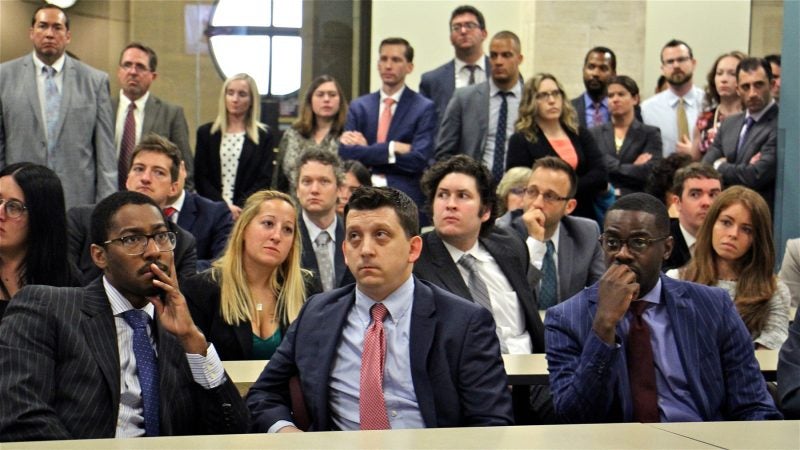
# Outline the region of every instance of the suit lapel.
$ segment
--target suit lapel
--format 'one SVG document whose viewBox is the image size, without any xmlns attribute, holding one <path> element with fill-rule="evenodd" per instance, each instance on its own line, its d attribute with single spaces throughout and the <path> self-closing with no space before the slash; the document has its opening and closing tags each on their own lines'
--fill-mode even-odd
<svg viewBox="0 0 800 450">
<path fill-rule="evenodd" d="M 118 406 L 120 399 L 120 370 L 119 351 L 117 345 L 117 332 L 109 301 L 105 293 L 102 278 L 97 278 L 84 289 L 84 298 L 82 309 L 87 318 L 82 324 L 83 331 L 90 351 L 98 365 L 108 386 L 113 405 Z"/>
<path fill-rule="evenodd" d="M 628 130 L 619 153 L 619 159 L 621 163 L 632 163 L 638 155 L 632 153 L 634 148 L 640 147 L 636 145 L 641 139 L 641 125 L 634 119 Z M 613 126 L 612 129 L 612 143 L 613 139 Z"/>
<path fill-rule="evenodd" d="M 175 337 L 163 328 L 157 318 L 154 322 L 156 332 L 157 342 L 156 342 L 159 372 L 160 400 L 160 431 L 162 435 L 169 435 L 173 434 L 169 418 L 173 416 L 172 411 L 173 404 L 166 400 L 171 397 L 168 393 L 176 391 L 179 387 L 178 378 L 182 372 L 181 361 L 185 361 L 186 357 Z"/>
<path fill-rule="evenodd" d="M 298 214 L 298 222 L 300 226 L 302 241 L 302 253 L 301 264 L 303 268 L 313 271 L 319 279 L 319 269 L 317 263 L 313 245 L 307 228 L 304 221 L 302 213 Z"/>
<path fill-rule="evenodd" d="M 405 117 L 411 109 L 411 105 L 415 93 L 407 86 L 406 86 L 394 112 L 387 135 L 387 141 L 391 141 L 395 136 L 396 130 L 404 130 L 406 127 L 402 125 Z"/>
<path fill-rule="evenodd" d="M 185 191 L 186 193 L 185 199 L 183 207 L 178 216 L 178 225 L 185 230 L 192 230 L 194 224 L 197 218 L 196 194 Z"/>
<path fill-rule="evenodd" d="M 344 260 L 342 245 L 344 240 L 344 230 L 343 219 L 337 215 L 336 221 L 334 257 L 334 265 L 335 275 L 334 286 L 337 287 L 341 285 L 346 270 L 348 270 Z"/>
<path fill-rule="evenodd" d="M 471 292 L 465 282 L 456 264 L 447 250 L 442 241 L 435 231 L 431 231 L 426 236 L 426 243 L 428 246 L 428 251 L 431 256 L 430 260 L 437 268 L 437 272 L 436 276 L 441 280 L 447 290 L 457 295 L 472 301 Z"/>
<path fill-rule="evenodd" d="M 480 96 L 475 100 L 478 100 L 478 104 L 476 105 L 479 116 L 478 124 L 480 128 L 478 136 L 483 137 L 476 143 L 480 146 L 474 154 L 477 155 L 476 160 L 482 161 L 485 147 L 488 139 L 490 100 L 489 94 L 490 92 L 489 83 L 488 81 L 481 84 L 479 88 Z"/>
<path fill-rule="evenodd" d="M 433 389 L 428 371 L 427 361 L 435 334 L 437 320 L 435 316 L 436 309 L 432 290 L 415 277 L 414 281 L 415 285 L 410 328 L 410 352 L 412 380 L 420 412 L 427 427 L 436 427 L 437 423 Z"/>
<path fill-rule="evenodd" d="M 72 94 L 78 92 L 77 81 L 77 69 L 71 57 L 65 55 L 65 60 L 63 68 L 63 77 L 61 101 L 59 111 L 58 122 L 57 120 L 55 138 L 57 143 L 63 126 L 66 117 L 69 112 L 70 105 L 73 105 Z"/>
<path fill-rule="evenodd" d="M 570 277 L 571 271 L 569 267 L 569 262 L 573 260 L 574 248 L 574 243 L 569 229 L 563 219 L 560 224 L 559 231 L 558 256 L 557 254 L 558 264 L 557 270 L 559 282 L 559 299 L 564 299 L 565 292 L 568 292 L 570 284 Z"/>
<path fill-rule="evenodd" d="M 39 74 L 36 73 L 36 66 L 33 61 L 33 56 L 29 55 L 25 60 L 21 79 L 22 89 L 27 92 L 33 92 L 38 94 L 38 90 L 37 81 Z M 32 110 L 33 110 L 36 123 L 39 125 L 38 130 L 42 141 L 46 141 L 46 120 L 43 114 L 41 107 L 39 95 L 26 95 Z"/>
<path fill-rule="evenodd" d="M 151 94 L 148 99 L 145 105 L 144 116 L 141 135 L 143 137 L 147 135 L 153 127 L 156 116 L 160 107 L 160 102 Z"/>
</svg>

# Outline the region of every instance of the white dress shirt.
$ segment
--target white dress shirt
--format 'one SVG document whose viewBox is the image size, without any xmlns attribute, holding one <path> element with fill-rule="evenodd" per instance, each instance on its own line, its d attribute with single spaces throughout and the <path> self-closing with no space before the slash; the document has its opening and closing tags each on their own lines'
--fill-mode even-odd
<svg viewBox="0 0 800 450">
<path fill-rule="evenodd" d="M 135 129 L 135 143 L 140 142 L 142 133 L 145 110 L 145 106 L 150 94 L 149 91 L 135 101 L 131 102 L 120 89 L 118 109 L 116 113 L 115 142 L 117 153 L 119 156 L 120 147 L 128 108 L 130 103 L 134 103 L 137 107 L 134 111 Z"/>
<path fill-rule="evenodd" d="M 34 50 L 33 55 L 33 59 L 36 77 L 38 98 L 42 115 L 41 119 L 43 124 L 48 123 L 45 115 L 46 108 L 45 83 L 46 75 L 41 69 L 47 65 L 40 60 L 39 60 Z M 56 72 L 54 78 L 58 91 L 63 94 L 63 84 L 64 76 L 63 69 L 65 62 L 65 56 L 63 55 L 52 64 L 52 66 Z"/>
<path fill-rule="evenodd" d="M 456 89 L 470 85 L 469 84 L 470 72 L 467 68 L 468 63 L 467 63 L 454 57 L 455 85 Z M 485 58 L 483 55 L 472 65 L 476 66 L 474 73 L 474 83 L 477 84 L 486 81 L 487 75 L 485 64 Z"/>
</svg>

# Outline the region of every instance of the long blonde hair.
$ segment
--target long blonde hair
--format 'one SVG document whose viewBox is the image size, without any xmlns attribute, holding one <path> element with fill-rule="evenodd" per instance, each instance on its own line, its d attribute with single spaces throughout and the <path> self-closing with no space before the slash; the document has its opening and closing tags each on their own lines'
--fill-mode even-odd
<svg viewBox="0 0 800 450">
<path fill-rule="evenodd" d="M 253 194 L 248 198 L 240 215 L 233 228 L 224 253 L 213 265 L 212 279 L 220 285 L 220 309 L 223 320 L 230 325 L 238 325 L 243 322 L 252 320 L 253 301 L 243 264 L 244 248 L 244 231 L 256 216 L 264 202 L 272 200 L 280 200 L 290 204 L 296 213 L 297 209 L 290 196 L 279 191 L 263 190 Z M 271 275 L 270 286 L 276 297 L 276 315 L 280 320 L 282 325 L 288 325 L 296 318 L 305 300 L 304 270 L 300 265 L 302 252 L 299 226 L 295 226 L 292 246 L 285 260 Z"/>
<path fill-rule="evenodd" d="M 255 80 L 245 73 L 239 73 L 226 79 L 221 89 L 218 104 L 218 114 L 214 121 L 210 130 L 212 134 L 220 130 L 223 134 L 227 132 L 228 124 L 228 114 L 226 104 L 226 91 L 232 81 L 243 80 L 248 84 L 251 100 L 249 108 L 245 118 L 245 128 L 248 138 L 256 144 L 259 144 L 259 129 L 266 130 L 267 126 L 260 122 L 260 97 Z"/>
<path fill-rule="evenodd" d="M 566 93 L 561 83 L 556 79 L 554 75 L 547 73 L 540 73 L 532 77 L 525 83 L 519 109 L 518 117 L 515 127 L 516 131 L 522 133 L 529 142 L 534 143 L 537 141 L 537 133 L 538 127 L 536 120 L 539 112 L 536 97 L 542 82 L 547 79 L 552 80 L 557 86 L 561 94 L 562 106 L 559 121 L 563 127 L 576 134 L 578 133 L 578 121 L 576 112 L 568 98 Z"/>
</svg>

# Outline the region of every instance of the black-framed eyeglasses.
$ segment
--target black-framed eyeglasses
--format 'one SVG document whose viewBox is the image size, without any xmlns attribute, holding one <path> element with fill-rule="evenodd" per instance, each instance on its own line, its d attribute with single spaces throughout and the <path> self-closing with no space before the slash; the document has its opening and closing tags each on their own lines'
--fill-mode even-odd
<svg viewBox="0 0 800 450">
<path fill-rule="evenodd" d="M 460 23 L 452 24 L 450 28 L 452 32 L 460 32 L 462 28 L 467 30 L 468 31 L 476 30 L 476 29 L 480 28 L 480 24 L 479 24 L 475 22 L 467 22 L 465 23 Z"/>
<path fill-rule="evenodd" d="M 17 200 L 9 199 L 0 199 L 0 206 L 4 207 L 6 216 L 13 219 L 21 217 L 23 213 L 27 210 L 27 206 L 21 202 Z"/>
<path fill-rule="evenodd" d="M 160 252 L 167 252 L 173 250 L 176 245 L 176 235 L 174 232 L 166 231 L 148 235 L 131 235 L 113 239 L 104 242 L 103 244 L 106 245 L 117 242 L 121 245 L 124 251 L 129 255 L 140 255 L 145 252 L 151 238 Z"/>
<path fill-rule="evenodd" d="M 570 199 L 570 197 L 562 197 L 554 192 L 550 191 L 544 192 L 540 192 L 537 188 L 533 187 L 528 187 L 524 190 L 524 194 L 532 200 L 534 200 L 540 196 L 541 194 L 545 202 L 550 203 L 554 203 L 562 201 L 566 201 Z"/>
<path fill-rule="evenodd" d="M 656 238 L 634 237 L 630 237 L 626 239 L 622 239 L 602 234 L 599 239 L 602 247 L 605 251 L 611 253 L 620 251 L 623 245 L 627 245 L 630 251 L 637 252 L 643 252 L 649 248 L 654 243 L 668 239 L 670 235 Z"/>
</svg>

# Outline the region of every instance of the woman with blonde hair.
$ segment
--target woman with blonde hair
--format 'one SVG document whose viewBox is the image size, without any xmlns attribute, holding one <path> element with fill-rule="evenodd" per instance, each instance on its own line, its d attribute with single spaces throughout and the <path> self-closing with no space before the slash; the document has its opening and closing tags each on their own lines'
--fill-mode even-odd
<svg viewBox="0 0 800 450">
<path fill-rule="evenodd" d="M 742 186 L 733 186 L 722 192 L 715 200 L 698 232 L 693 259 L 676 273 L 681 279 L 726 289 L 732 298 L 739 313 L 751 334 L 756 348 L 778 349 L 788 336 L 790 295 L 788 287 L 774 275 L 775 254 L 770 211 L 764 199 L 757 192 Z M 669 275 L 674 276 L 676 271 L 670 271 Z"/>
<path fill-rule="evenodd" d="M 297 210 L 292 199 L 283 192 L 263 190 L 249 197 L 234 227 L 224 254 L 213 265 L 211 269 L 186 280 L 181 287 L 195 322 L 215 348 L 222 360 L 269 359 L 281 341 L 290 323 L 295 320 L 308 294 L 312 291 L 319 291 L 310 272 L 300 268 L 301 240 L 297 223 Z"/>
<path fill-rule="evenodd" d="M 237 74 L 227 79 L 222 86 L 218 106 L 218 113 L 214 122 L 205 124 L 198 128 L 195 158 L 195 183 L 197 191 L 200 195 L 217 201 L 225 200 L 236 220 L 246 199 L 252 193 L 270 186 L 273 167 L 273 137 L 266 125 L 260 122 L 260 96 L 254 79 L 246 74 Z"/>
<path fill-rule="evenodd" d="M 526 82 L 520 104 L 518 119 L 515 126 L 516 132 L 508 139 L 507 168 L 522 166 L 530 168 L 537 159 L 547 156 L 556 156 L 568 163 L 576 172 L 579 179 L 576 196 L 577 207 L 571 214 L 596 220 L 599 218 L 594 206 L 595 199 L 599 194 L 607 191 L 608 179 L 602 156 L 589 132 L 579 129 L 576 111 L 568 100 L 563 87 L 553 75 L 541 72 Z"/>
<path fill-rule="evenodd" d="M 515 167 L 508 170 L 498 184 L 496 191 L 498 204 L 498 211 L 497 215 L 501 216 L 507 212 L 516 210 L 522 208 L 525 190 L 532 171 L 530 167 Z"/>
</svg>

